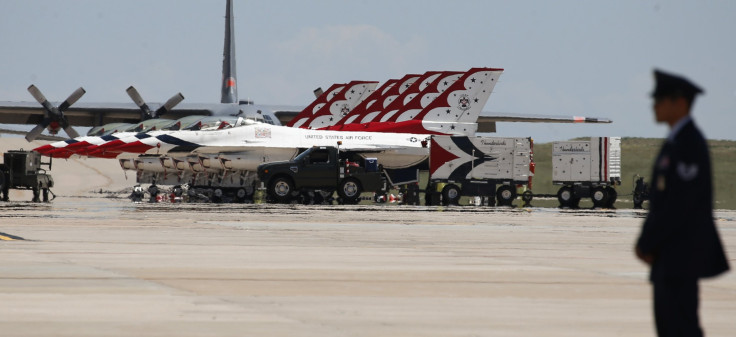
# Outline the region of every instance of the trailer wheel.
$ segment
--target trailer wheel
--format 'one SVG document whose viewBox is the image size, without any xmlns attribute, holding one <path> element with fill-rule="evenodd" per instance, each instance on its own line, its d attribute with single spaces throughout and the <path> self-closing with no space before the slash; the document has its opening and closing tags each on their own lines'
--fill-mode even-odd
<svg viewBox="0 0 736 337">
<path fill-rule="evenodd" d="M 338 195 L 341 197 L 344 204 L 357 204 L 359 201 L 360 195 L 362 191 L 361 187 L 358 181 L 352 178 L 347 178 L 341 182 L 338 191 Z"/>
<path fill-rule="evenodd" d="M 442 199 L 443 205 L 458 205 L 461 194 L 460 190 L 458 186 L 453 184 L 450 184 L 445 186 L 442 192 Z"/>
<path fill-rule="evenodd" d="M 573 188 L 569 186 L 562 186 L 558 191 L 557 195 L 559 203 L 560 203 L 560 207 L 565 208 L 574 208 L 576 203 L 575 202 L 575 197 Z"/>
<path fill-rule="evenodd" d="M 599 187 L 594 188 L 591 194 L 591 199 L 593 203 L 594 207 L 598 208 L 607 206 L 608 205 L 609 195 L 607 189 L 604 187 L 599 186 Z"/>
<path fill-rule="evenodd" d="M 608 201 L 606 207 L 611 208 L 615 207 L 614 206 L 614 204 L 617 198 L 617 193 L 616 189 L 610 186 L 605 189 L 608 191 L 608 197 L 609 195 Z"/>
<path fill-rule="evenodd" d="M 498 189 L 496 193 L 496 197 L 499 206 L 513 206 L 513 201 L 516 199 L 517 195 L 516 191 L 514 187 L 510 185 L 501 185 Z"/>
<path fill-rule="evenodd" d="M 289 203 L 291 200 L 291 194 L 294 190 L 294 184 L 289 178 L 285 177 L 277 177 L 272 180 L 269 185 L 270 186 L 268 192 L 271 196 L 273 200 L 279 203 Z"/>
</svg>

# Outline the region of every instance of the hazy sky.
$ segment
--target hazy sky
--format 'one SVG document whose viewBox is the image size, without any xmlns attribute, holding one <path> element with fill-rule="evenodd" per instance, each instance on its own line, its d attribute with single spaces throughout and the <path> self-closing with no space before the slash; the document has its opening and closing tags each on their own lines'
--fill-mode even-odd
<svg viewBox="0 0 736 337">
<path fill-rule="evenodd" d="M 532 136 L 540 142 L 593 135 L 652 137 L 665 137 L 667 129 L 654 123 L 649 95 L 653 86 L 652 71 L 655 67 L 685 75 L 707 91 L 696 103 L 694 115 L 709 139 L 736 139 L 736 39 L 736 1 L 464 1 L 336 0 L 314 1 L 234 1 L 239 97 L 261 103 L 305 106 L 313 100 L 313 89 L 353 80 L 384 80 L 432 70 L 466 70 L 472 67 L 497 67 L 506 69 L 483 111 L 537 114 L 593 116 L 614 119 L 613 125 L 582 125 L 499 123 L 499 136 Z M 124 89 L 134 84 L 148 102 L 162 102 L 180 90 L 190 103 L 219 102 L 225 0 L 0 0 L 0 101 L 33 101 L 25 88 L 35 83 L 51 101 L 63 100 L 80 85 L 87 89 L 83 102 L 129 102 Z"/>
</svg>

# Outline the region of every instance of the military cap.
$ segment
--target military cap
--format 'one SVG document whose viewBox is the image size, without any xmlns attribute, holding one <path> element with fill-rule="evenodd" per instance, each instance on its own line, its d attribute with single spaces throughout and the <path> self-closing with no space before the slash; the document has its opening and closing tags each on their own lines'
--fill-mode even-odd
<svg viewBox="0 0 736 337">
<path fill-rule="evenodd" d="M 651 95 L 655 98 L 664 97 L 682 96 L 692 100 L 696 95 L 704 92 L 702 89 L 684 77 L 668 73 L 655 69 L 654 72 L 655 82 L 656 80 L 655 88 Z"/>
</svg>

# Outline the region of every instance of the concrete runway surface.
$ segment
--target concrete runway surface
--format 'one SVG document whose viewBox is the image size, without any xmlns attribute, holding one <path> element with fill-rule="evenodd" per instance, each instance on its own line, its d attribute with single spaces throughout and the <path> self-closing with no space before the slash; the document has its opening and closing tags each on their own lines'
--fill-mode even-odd
<svg viewBox="0 0 736 337">
<path fill-rule="evenodd" d="M 221 204 L 134 204 L 125 199 L 82 196 L 60 198 L 46 205 L 20 201 L 0 204 L 0 336 L 515 336 L 654 336 L 647 268 L 633 257 L 632 248 L 645 212 L 630 210 L 596 211 L 568 211 L 553 209 L 500 209 L 481 207 L 290 206 Z M 736 332 L 736 275 L 732 272 L 722 277 L 701 282 L 701 320 L 708 336 L 733 336 Z M 733 266 L 736 255 L 736 211 L 717 212 L 719 229 Z"/>
</svg>

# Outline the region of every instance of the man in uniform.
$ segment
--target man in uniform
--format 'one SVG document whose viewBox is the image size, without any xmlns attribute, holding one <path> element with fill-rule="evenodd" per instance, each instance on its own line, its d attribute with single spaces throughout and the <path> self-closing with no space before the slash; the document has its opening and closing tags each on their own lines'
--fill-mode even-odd
<svg viewBox="0 0 736 337">
<path fill-rule="evenodd" d="M 704 91 L 683 77 L 655 70 L 654 110 L 657 122 L 666 123 L 670 126 L 670 132 L 655 162 L 651 179 L 650 209 L 635 248 L 636 256 L 651 267 L 650 280 L 653 286 L 656 329 L 659 336 L 703 336 L 698 315 L 699 293 L 697 279 L 716 276 L 727 271 L 729 267 L 713 218 L 711 168 L 707 142 L 689 115 L 696 96 Z"/>
</svg>

